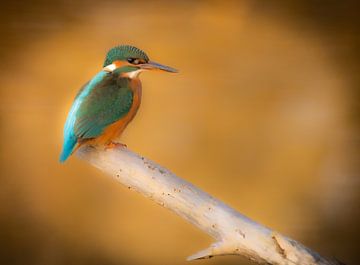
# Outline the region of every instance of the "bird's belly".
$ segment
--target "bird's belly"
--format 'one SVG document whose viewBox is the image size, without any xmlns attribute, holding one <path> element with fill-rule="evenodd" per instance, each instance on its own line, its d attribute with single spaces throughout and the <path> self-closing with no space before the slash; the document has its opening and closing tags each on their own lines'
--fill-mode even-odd
<svg viewBox="0 0 360 265">
<path fill-rule="evenodd" d="M 132 118 L 130 119 L 128 118 L 129 114 L 123 118 L 112 124 L 107 127 L 101 135 L 97 137 L 92 140 L 92 144 L 101 145 L 105 145 L 114 140 L 117 138 L 119 138 L 122 133 Z"/>
</svg>

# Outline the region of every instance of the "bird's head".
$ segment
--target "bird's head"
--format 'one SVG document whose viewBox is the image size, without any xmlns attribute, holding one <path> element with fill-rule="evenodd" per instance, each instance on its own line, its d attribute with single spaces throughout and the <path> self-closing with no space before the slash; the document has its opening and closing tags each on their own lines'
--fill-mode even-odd
<svg viewBox="0 0 360 265">
<path fill-rule="evenodd" d="M 109 50 L 106 56 L 104 63 L 104 70 L 111 72 L 115 70 L 121 74 L 127 76 L 131 78 L 137 77 L 141 72 L 148 70 L 157 70 L 175 73 L 177 72 L 177 70 L 168 66 L 163 65 L 149 60 L 149 57 L 141 50 L 133 46 L 127 45 L 121 45 L 113 48 Z"/>
</svg>

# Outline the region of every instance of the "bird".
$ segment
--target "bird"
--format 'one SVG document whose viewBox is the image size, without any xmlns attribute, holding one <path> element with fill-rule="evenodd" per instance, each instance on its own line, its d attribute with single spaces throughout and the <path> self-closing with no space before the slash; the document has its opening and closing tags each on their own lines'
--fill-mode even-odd
<svg viewBox="0 0 360 265">
<path fill-rule="evenodd" d="M 179 72 L 174 68 L 151 61 L 145 52 L 131 45 L 119 45 L 110 49 L 107 53 L 103 64 L 103 68 L 90 80 L 83 85 L 77 94 L 69 111 L 64 127 L 64 137 L 62 151 L 60 155 L 59 161 L 63 162 L 82 145 L 87 144 L 93 146 L 104 146 L 105 149 L 125 145 L 118 142 L 118 138 L 137 113 L 141 102 L 142 86 L 139 78 L 139 74 L 145 71 L 155 70 L 173 73 Z"/>
</svg>

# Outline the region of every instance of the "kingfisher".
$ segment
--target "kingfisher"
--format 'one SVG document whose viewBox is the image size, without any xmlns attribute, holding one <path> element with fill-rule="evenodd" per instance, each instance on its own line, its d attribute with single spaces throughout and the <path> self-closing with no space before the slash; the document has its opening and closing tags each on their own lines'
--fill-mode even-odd
<svg viewBox="0 0 360 265">
<path fill-rule="evenodd" d="M 97 73 L 92 79 L 83 85 L 75 98 L 66 120 L 64 128 L 64 140 L 62 152 L 60 156 L 60 162 L 64 162 L 71 154 L 84 144 L 95 146 L 104 146 L 105 149 L 124 145 L 118 142 L 118 138 L 137 113 L 141 100 L 142 88 L 139 76 L 141 72 L 152 70 L 158 70 L 167 72 L 176 73 L 176 69 L 151 61 L 145 52 L 133 46 L 127 45 L 119 45 L 109 50 L 105 58 L 102 70 Z"/>
</svg>

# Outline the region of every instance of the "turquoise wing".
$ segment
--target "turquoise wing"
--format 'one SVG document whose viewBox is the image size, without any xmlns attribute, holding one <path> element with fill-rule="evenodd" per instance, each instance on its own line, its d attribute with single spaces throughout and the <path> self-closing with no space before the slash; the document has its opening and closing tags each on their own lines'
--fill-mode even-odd
<svg viewBox="0 0 360 265">
<path fill-rule="evenodd" d="M 129 111 L 132 105 L 133 99 L 133 94 L 131 89 L 125 86 L 123 87 L 119 86 L 116 81 L 112 81 L 108 82 L 104 82 L 98 85 L 84 100 L 80 106 L 76 116 L 76 121 L 74 127 L 74 132 L 78 139 L 87 139 L 96 137 L 102 134 L 105 128 L 109 125 L 117 121 L 126 115 Z"/>
<path fill-rule="evenodd" d="M 60 161 L 63 162 L 71 155 L 79 139 L 87 139 L 99 136 L 107 126 L 113 123 L 127 114 L 131 107 L 133 99 L 133 94 L 130 88 L 123 81 L 120 86 L 117 81 L 117 76 L 107 72 L 101 71 L 89 82 L 82 87 L 74 101 L 67 118 L 64 129 L 64 139 L 63 150 L 60 156 Z"/>
</svg>

